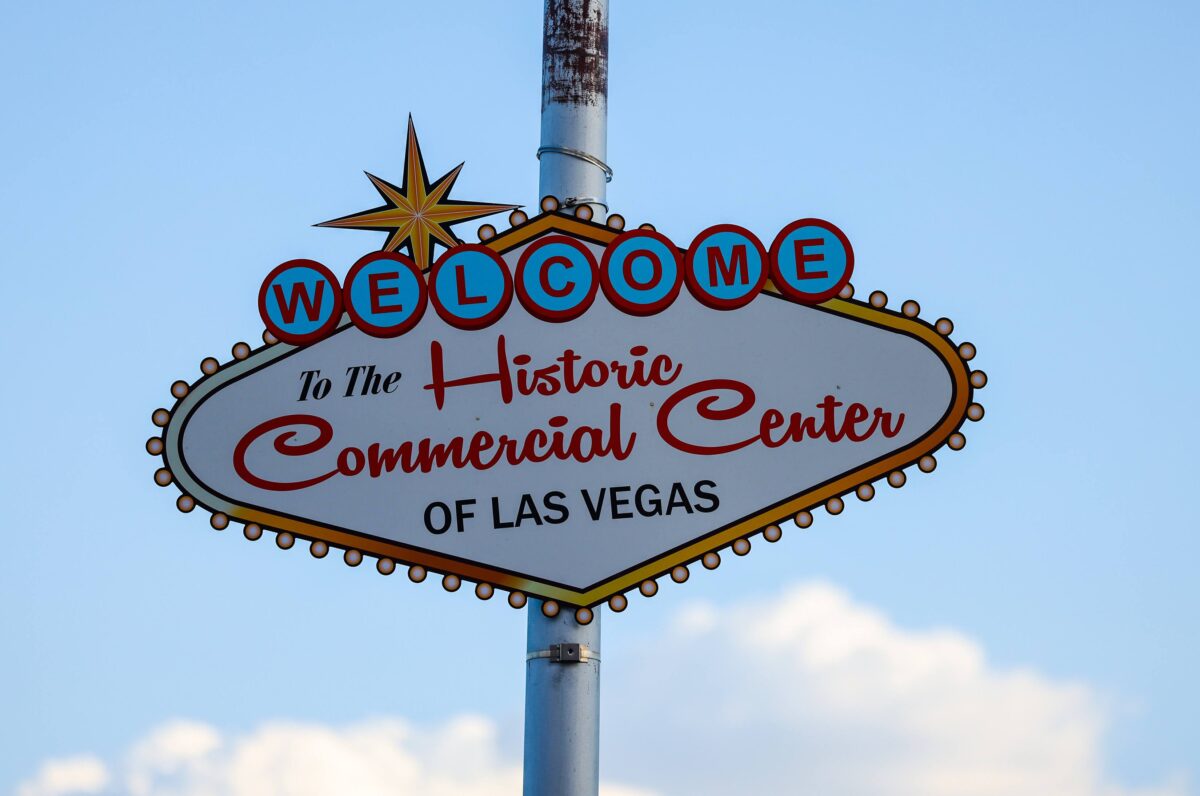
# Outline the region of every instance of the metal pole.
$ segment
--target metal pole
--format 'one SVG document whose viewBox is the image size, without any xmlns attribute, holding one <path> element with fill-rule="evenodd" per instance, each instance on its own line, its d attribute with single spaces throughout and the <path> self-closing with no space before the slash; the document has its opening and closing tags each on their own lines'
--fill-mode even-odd
<svg viewBox="0 0 1200 796">
<path fill-rule="evenodd" d="M 607 151 L 608 26 L 608 0 L 545 0 L 541 116 L 540 177 L 540 196 L 553 195 L 565 205 L 591 204 L 601 220 L 605 214 L 606 186 L 613 174 L 605 162 Z"/>
<path fill-rule="evenodd" d="M 597 796 L 599 785 L 599 698 L 600 612 L 597 608 L 589 625 L 579 625 L 573 611 L 563 610 L 553 617 L 544 616 L 542 601 L 531 599 L 528 609 L 524 751 L 524 796 Z M 608 29 L 608 0 L 545 0 L 540 159 L 540 196 L 554 195 L 565 206 L 589 204 L 600 221 L 606 214 L 606 185 L 612 174 L 605 162 L 606 152 Z"/>
<path fill-rule="evenodd" d="M 597 796 L 599 779 L 599 659 L 600 627 L 598 614 L 588 626 L 578 625 L 572 611 L 563 611 L 551 619 L 541 614 L 541 601 L 530 601 L 528 618 L 524 744 L 524 796 Z"/>
</svg>

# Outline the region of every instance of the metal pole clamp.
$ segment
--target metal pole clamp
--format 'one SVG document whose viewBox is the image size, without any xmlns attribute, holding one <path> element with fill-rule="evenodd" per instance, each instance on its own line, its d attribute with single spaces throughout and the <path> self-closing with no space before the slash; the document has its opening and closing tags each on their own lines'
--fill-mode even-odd
<svg viewBox="0 0 1200 796">
<path fill-rule="evenodd" d="M 592 651 L 585 645 L 577 643 L 559 643 L 549 645 L 548 649 L 531 652 L 527 653 L 526 661 L 545 658 L 554 663 L 580 663 L 590 661 L 600 662 L 600 656 Z"/>
</svg>

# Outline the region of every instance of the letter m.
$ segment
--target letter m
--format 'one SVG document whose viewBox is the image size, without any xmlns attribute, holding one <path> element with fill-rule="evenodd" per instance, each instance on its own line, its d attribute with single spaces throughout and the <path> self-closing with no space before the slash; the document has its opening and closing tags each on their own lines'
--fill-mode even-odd
<svg viewBox="0 0 1200 796">
<path fill-rule="evenodd" d="M 709 271 L 709 285 L 720 285 L 729 286 L 735 284 L 749 284 L 747 253 L 747 248 L 745 244 L 737 244 L 733 246 L 730 261 L 726 263 L 723 252 L 718 246 L 711 246 L 707 248 Z M 735 279 L 735 275 L 740 269 L 740 276 Z M 717 281 L 719 272 L 722 280 Z"/>
</svg>

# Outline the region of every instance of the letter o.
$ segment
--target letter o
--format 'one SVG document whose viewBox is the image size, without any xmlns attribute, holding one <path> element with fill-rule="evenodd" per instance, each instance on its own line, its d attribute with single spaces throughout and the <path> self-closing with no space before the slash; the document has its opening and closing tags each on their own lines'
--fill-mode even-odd
<svg viewBox="0 0 1200 796">
<path fill-rule="evenodd" d="M 435 501 L 427 506 L 424 512 L 424 521 L 426 529 L 431 533 L 438 535 L 445 533 L 449 528 L 452 522 L 451 510 L 447 504 Z M 435 528 L 432 524 L 432 514 L 435 509 L 440 509 L 443 515 L 444 523 L 440 528 Z"/>
<path fill-rule="evenodd" d="M 366 458 L 360 449 L 353 447 L 347 447 L 340 452 L 337 461 L 338 472 L 345 476 L 354 476 L 363 470 L 366 462 Z"/>
<path fill-rule="evenodd" d="M 658 232 L 638 229 L 623 233 L 611 242 L 606 249 L 600 267 L 601 285 L 606 296 L 612 304 L 625 313 L 638 316 L 645 316 L 660 312 L 672 303 L 679 293 L 682 283 L 679 252 L 670 240 Z"/>
</svg>

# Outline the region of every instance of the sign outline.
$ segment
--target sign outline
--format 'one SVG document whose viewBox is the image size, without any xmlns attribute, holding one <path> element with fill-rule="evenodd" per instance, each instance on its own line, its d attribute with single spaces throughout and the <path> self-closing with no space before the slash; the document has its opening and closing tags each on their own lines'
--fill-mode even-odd
<svg viewBox="0 0 1200 796">
<path fill-rule="evenodd" d="M 911 466 L 940 449 L 965 422 L 976 390 L 962 353 L 934 326 L 914 316 L 850 298 L 833 298 L 819 304 L 800 303 L 786 297 L 768 277 L 759 291 L 764 297 L 847 318 L 915 339 L 935 354 L 949 373 L 951 388 L 950 403 L 933 428 L 909 444 L 717 528 L 586 587 L 576 588 L 431 550 L 234 501 L 203 484 L 188 467 L 181 450 L 189 418 L 215 390 L 246 377 L 306 348 L 269 342 L 192 383 L 173 405 L 163 433 L 162 458 L 176 485 L 204 509 L 243 523 L 253 523 L 300 538 L 470 581 L 587 609 L 675 570 L 690 565 L 800 513 L 813 510 L 892 473 Z M 567 233 L 604 247 L 622 234 L 622 230 L 552 211 L 536 216 L 478 244 L 500 255 L 544 234 Z M 343 315 L 329 337 L 353 327 L 352 321 Z M 683 251 L 673 245 L 682 259 Z"/>
</svg>

